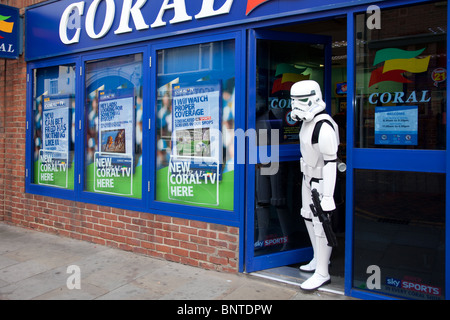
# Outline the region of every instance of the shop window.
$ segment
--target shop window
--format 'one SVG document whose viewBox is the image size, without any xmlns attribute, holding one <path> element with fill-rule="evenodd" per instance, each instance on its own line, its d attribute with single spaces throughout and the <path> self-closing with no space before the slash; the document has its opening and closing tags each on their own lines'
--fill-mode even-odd
<svg viewBox="0 0 450 320">
<path fill-rule="evenodd" d="M 233 137 L 235 108 L 235 46 L 233 40 L 222 41 L 158 50 L 156 125 L 156 200 L 158 201 L 228 210 L 233 210 L 234 170 L 234 141 Z"/>
<path fill-rule="evenodd" d="M 365 148 L 446 149 L 446 119 L 447 51 L 447 2 L 437 2 L 414 6 L 381 10 L 382 24 L 380 29 L 370 29 L 366 27 L 367 14 L 356 15 L 356 74 L 355 147 Z"/>
<path fill-rule="evenodd" d="M 445 174 L 435 173 L 406 172 L 375 170 L 355 170 L 354 179 L 355 185 L 354 208 L 354 232 L 353 287 L 372 291 L 377 294 L 385 294 L 408 299 L 428 300 L 445 299 Z"/>
<path fill-rule="evenodd" d="M 85 67 L 85 156 L 85 181 L 84 190 L 98 193 L 137 198 L 142 198 L 142 117 L 143 113 L 142 98 L 143 91 L 142 84 L 142 54 L 131 54 L 123 56 L 86 62 Z"/>
<path fill-rule="evenodd" d="M 32 104 L 34 153 L 33 151 L 32 181 L 35 184 L 74 190 L 74 155 L 75 133 L 74 129 L 75 105 L 75 64 L 69 64 L 36 69 L 33 73 L 33 95 Z"/>
</svg>

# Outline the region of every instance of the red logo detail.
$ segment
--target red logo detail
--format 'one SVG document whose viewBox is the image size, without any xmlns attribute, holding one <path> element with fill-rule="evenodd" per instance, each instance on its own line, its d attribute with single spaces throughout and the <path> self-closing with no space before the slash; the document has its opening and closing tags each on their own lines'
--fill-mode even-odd
<svg viewBox="0 0 450 320">
<path fill-rule="evenodd" d="M 247 15 L 254 9 L 263 3 L 268 1 L 270 0 L 246 0 L 248 1 L 247 4 L 246 15 Z"/>
</svg>

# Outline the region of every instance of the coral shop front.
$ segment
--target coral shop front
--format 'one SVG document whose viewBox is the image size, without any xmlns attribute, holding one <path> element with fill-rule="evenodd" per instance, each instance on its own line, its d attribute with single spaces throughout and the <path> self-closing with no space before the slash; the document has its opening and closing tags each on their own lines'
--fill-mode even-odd
<svg viewBox="0 0 450 320">
<path fill-rule="evenodd" d="M 333 279 L 342 280 L 342 290 L 346 295 L 368 299 L 445 299 L 448 295 L 448 234 L 446 226 L 448 190 L 447 69 L 448 1 L 385 1 L 195 0 L 96 0 L 74 1 L 44 1 L 25 9 L 25 60 L 27 66 L 25 192 L 19 196 L 28 209 L 16 218 L 4 215 L 4 219 L 30 227 L 115 246 L 205 268 L 231 272 L 250 272 L 286 269 L 298 273 L 298 266 L 312 258 L 311 244 L 301 215 L 299 125 L 291 116 L 290 87 L 296 82 L 308 79 L 320 83 L 327 111 L 340 127 L 339 167 L 346 165 L 346 171 L 338 172 L 334 196 L 337 208 L 333 215 L 333 228 L 339 243 L 332 253 L 330 271 Z"/>
</svg>

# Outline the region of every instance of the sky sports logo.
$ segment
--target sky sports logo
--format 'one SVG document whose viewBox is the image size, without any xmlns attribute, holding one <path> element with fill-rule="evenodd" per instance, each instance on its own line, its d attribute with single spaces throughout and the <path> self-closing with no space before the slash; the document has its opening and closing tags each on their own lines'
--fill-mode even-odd
<svg viewBox="0 0 450 320">
<path fill-rule="evenodd" d="M 437 296 L 441 295 L 441 288 L 427 285 L 409 280 L 402 280 L 391 277 L 387 277 L 389 278 L 386 278 L 386 285 L 392 287 L 419 292 L 425 294 Z"/>
<path fill-rule="evenodd" d="M 404 76 L 404 72 L 415 73 L 427 72 L 431 56 L 420 58 L 418 57 L 425 51 L 426 47 L 420 50 L 410 51 L 394 48 L 387 48 L 377 51 L 376 53 L 373 65 L 384 64 L 372 71 L 369 83 L 369 87 L 381 82 L 390 81 L 401 83 L 410 83 L 414 82 Z"/>
</svg>

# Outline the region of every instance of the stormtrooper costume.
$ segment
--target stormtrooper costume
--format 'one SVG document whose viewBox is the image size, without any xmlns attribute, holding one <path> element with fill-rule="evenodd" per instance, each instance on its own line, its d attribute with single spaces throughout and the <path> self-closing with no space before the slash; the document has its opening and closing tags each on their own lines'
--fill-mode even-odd
<svg viewBox="0 0 450 320">
<path fill-rule="evenodd" d="M 325 103 L 322 99 L 322 95 L 319 84 L 311 79 L 295 83 L 291 88 L 291 116 L 294 120 L 302 121 L 299 136 L 301 153 L 300 166 L 303 174 L 302 189 L 302 203 L 301 214 L 303 218 L 312 244 L 314 255 L 312 260 L 307 264 L 300 267 L 301 271 L 315 273 L 300 286 L 304 290 L 313 290 L 331 281 L 328 269 L 332 248 L 328 244 L 322 224 L 311 212 L 310 204 L 312 203 L 311 190 L 317 189 L 321 197 L 321 207 L 324 212 L 331 212 L 336 208 L 333 196 L 336 180 L 337 153 L 339 142 L 338 126 L 331 117 L 325 111 Z"/>
</svg>

